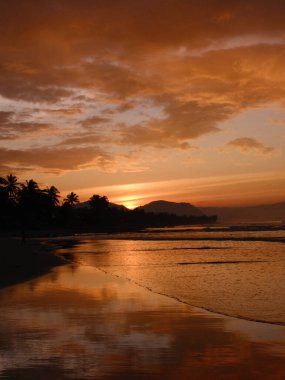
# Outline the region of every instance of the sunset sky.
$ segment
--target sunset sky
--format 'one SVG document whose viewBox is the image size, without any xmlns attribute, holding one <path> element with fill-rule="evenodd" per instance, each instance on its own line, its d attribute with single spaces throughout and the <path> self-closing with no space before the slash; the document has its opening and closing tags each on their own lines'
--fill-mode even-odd
<svg viewBox="0 0 285 380">
<path fill-rule="evenodd" d="M 64 194 L 74 190 L 84 201 L 94 194 L 107 195 L 111 201 L 133 207 L 158 199 L 174 201 L 188 201 L 196 205 L 245 205 L 285 201 L 285 0 L 198 0 L 1 0 L 0 6 L 0 175 L 14 173 L 22 180 L 33 178 L 43 186 L 55 184 Z"/>
</svg>

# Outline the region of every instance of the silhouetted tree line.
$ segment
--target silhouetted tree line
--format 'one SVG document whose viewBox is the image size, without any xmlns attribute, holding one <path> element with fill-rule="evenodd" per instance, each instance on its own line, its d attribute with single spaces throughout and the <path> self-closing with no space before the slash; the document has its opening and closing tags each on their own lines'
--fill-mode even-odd
<svg viewBox="0 0 285 380">
<path fill-rule="evenodd" d="M 216 217 L 198 216 L 180 216 L 163 213 L 157 214 L 144 212 L 144 210 L 138 208 L 133 210 L 129 210 L 123 207 L 112 207 L 109 202 L 107 196 L 93 195 L 88 202 L 88 207 L 80 207 L 78 195 L 73 192 L 69 194 L 60 203 L 60 191 L 54 186 L 48 187 L 41 189 L 38 184 L 33 179 L 27 180 L 23 183 L 19 182 L 16 176 L 11 174 L 4 177 L 0 177 L 0 227 L 2 231 L 9 230 L 16 230 L 56 228 L 68 228 L 78 232 L 97 231 L 131 230 L 146 227 L 160 227 L 186 224 L 208 223 L 212 223 L 216 221 Z"/>
</svg>

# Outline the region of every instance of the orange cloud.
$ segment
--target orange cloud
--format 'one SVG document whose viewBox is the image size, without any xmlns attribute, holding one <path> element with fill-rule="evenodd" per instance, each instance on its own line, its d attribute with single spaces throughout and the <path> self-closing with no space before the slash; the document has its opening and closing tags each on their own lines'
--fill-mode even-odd
<svg viewBox="0 0 285 380">
<path fill-rule="evenodd" d="M 253 152 L 260 155 L 270 155 L 274 152 L 274 148 L 272 147 L 266 146 L 260 142 L 252 138 L 246 137 L 242 137 L 244 138 L 238 138 L 228 142 L 225 147 L 231 148 L 235 148 L 244 153 L 249 153 Z"/>
<path fill-rule="evenodd" d="M 101 143 L 106 143 L 110 142 L 110 138 L 107 136 L 100 135 L 95 133 L 82 133 L 84 134 L 77 135 L 73 137 L 72 136 L 65 139 L 61 141 L 59 145 L 68 145 L 72 146 L 85 145 L 91 145 Z"/>
<path fill-rule="evenodd" d="M 110 118 L 98 116 L 95 115 L 82 121 L 81 124 L 83 127 L 88 128 L 92 128 L 94 126 L 99 125 L 97 124 L 101 125 L 110 121 Z"/>
<path fill-rule="evenodd" d="M 43 111 L 52 115 L 59 116 L 64 116 L 69 117 L 80 115 L 82 114 L 82 112 L 80 108 L 58 108 L 54 109 L 47 109 L 43 110 Z"/>
<path fill-rule="evenodd" d="M 54 126 L 46 123 L 40 123 L 34 122 L 20 121 L 14 120 L 16 113 L 12 112 L 7 112 L 3 111 L 5 112 L 0 112 L 0 140 L 11 140 L 20 139 L 26 136 L 30 136 L 34 134 L 40 134 L 38 133 L 45 134 L 50 133 L 55 131 L 56 129 Z"/>
<path fill-rule="evenodd" d="M 0 160 L 3 165 L 5 165 L 11 169 L 17 169 L 17 165 L 24 165 L 29 168 L 40 168 L 56 172 L 63 170 L 76 170 L 84 167 L 93 166 L 103 169 L 109 167 L 112 162 L 112 157 L 98 147 L 78 148 L 64 148 L 54 147 L 46 148 L 42 147 L 40 148 L 34 148 L 27 150 L 0 148 Z"/>
<path fill-rule="evenodd" d="M 285 77 L 284 72 L 285 50 L 285 4 L 280 1 L 253 0 L 203 1 L 175 0 L 139 1 L 121 0 L 51 0 L 47 2 L 32 0 L 0 1 L 0 41 L 1 51 L 0 74 L 0 126 L 1 138 L 0 155 L 3 168 L 14 167 L 56 171 L 77 170 L 88 167 L 109 171 L 119 167 L 120 157 L 123 170 L 142 170 L 153 167 L 147 149 L 164 149 L 171 165 L 172 150 L 187 150 L 193 147 L 193 140 L 198 140 L 197 144 L 213 137 L 213 144 L 219 145 L 219 138 L 232 119 L 245 110 L 260 109 L 275 102 L 285 107 Z M 263 146 L 264 137 L 254 130 L 255 139 L 243 138 L 229 142 L 227 147 L 269 156 L 276 149 L 280 139 Z M 214 161 L 206 155 L 204 170 L 213 170 Z M 138 159 L 131 153 L 134 149 L 143 151 Z M 33 136 L 39 137 L 37 143 Z"/>
</svg>

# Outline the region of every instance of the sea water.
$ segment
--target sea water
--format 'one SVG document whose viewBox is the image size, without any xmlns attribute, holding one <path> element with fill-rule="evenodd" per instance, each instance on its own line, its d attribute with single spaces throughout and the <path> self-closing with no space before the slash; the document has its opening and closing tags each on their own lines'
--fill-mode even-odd
<svg viewBox="0 0 285 380">
<path fill-rule="evenodd" d="M 284 232 L 280 231 L 192 231 L 187 229 L 155 230 L 137 233 L 98 235 L 63 238 L 45 242 L 55 245 L 57 253 L 72 259 L 72 264 L 56 268 L 49 274 L 24 283 L 0 290 L 0 379 L 96 379 L 100 378 L 133 379 L 233 379 L 269 380 L 285 378 L 284 284 Z M 247 320 L 265 320 L 266 323 Z"/>
<path fill-rule="evenodd" d="M 72 248 L 69 252 L 73 252 L 81 263 L 97 267 L 109 273 L 132 281 L 155 292 L 163 294 L 185 303 L 223 314 L 253 320 L 281 324 L 285 324 L 285 231 L 281 229 L 252 229 L 245 228 L 241 231 L 227 228 L 210 229 L 200 228 L 180 228 L 151 229 L 138 233 L 128 233 L 99 235 L 94 239 L 86 240 L 81 244 Z"/>
</svg>

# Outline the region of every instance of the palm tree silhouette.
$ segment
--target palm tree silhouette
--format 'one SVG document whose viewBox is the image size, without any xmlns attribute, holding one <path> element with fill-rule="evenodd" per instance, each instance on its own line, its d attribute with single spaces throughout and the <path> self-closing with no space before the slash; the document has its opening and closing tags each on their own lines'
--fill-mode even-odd
<svg viewBox="0 0 285 380">
<path fill-rule="evenodd" d="M 52 187 L 48 187 L 44 190 L 43 191 L 48 197 L 51 203 L 54 207 L 59 205 L 59 201 L 60 195 L 59 196 L 60 191 L 54 186 L 50 186 Z"/>
<path fill-rule="evenodd" d="M 102 212 L 108 208 L 108 204 L 109 204 L 108 198 L 105 196 L 96 195 L 94 194 L 89 200 L 89 204 L 93 210 L 100 212 Z"/>
<path fill-rule="evenodd" d="M 38 206 L 37 204 L 39 199 L 40 191 L 38 184 L 33 179 L 29 180 L 26 180 L 24 184 L 23 182 L 21 185 L 21 189 L 19 192 L 19 202 L 20 206 L 26 208 L 27 210 L 29 209 L 37 211 L 35 210 L 39 207 Z"/>
<path fill-rule="evenodd" d="M 21 185 L 23 191 L 31 193 L 37 193 L 39 191 L 39 187 L 37 183 L 38 182 L 36 182 L 32 179 L 28 180 L 26 180 L 26 183 Z"/>
<path fill-rule="evenodd" d="M 23 232 L 26 227 L 38 223 L 38 216 L 41 211 L 40 196 L 41 193 L 38 184 L 32 179 L 30 179 L 21 184 L 21 189 L 19 192 L 18 200 L 19 204 L 19 210 L 22 226 Z"/>
<path fill-rule="evenodd" d="M 16 201 L 17 196 L 19 189 L 19 185 L 17 177 L 11 174 L 9 175 L 7 175 L 6 178 L 1 177 L 0 180 L 1 187 L 3 190 L 7 195 L 10 200 L 15 201 Z"/>
<path fill-rule="evenodd" d="M 71 194 L 68 194 L 64 200 L 64 203 L 69 205 L 72 206 L 78 203 L 79 203 L 79 199 L 78 195 L 73 192 L 69 193 Z"/>
</svg>

